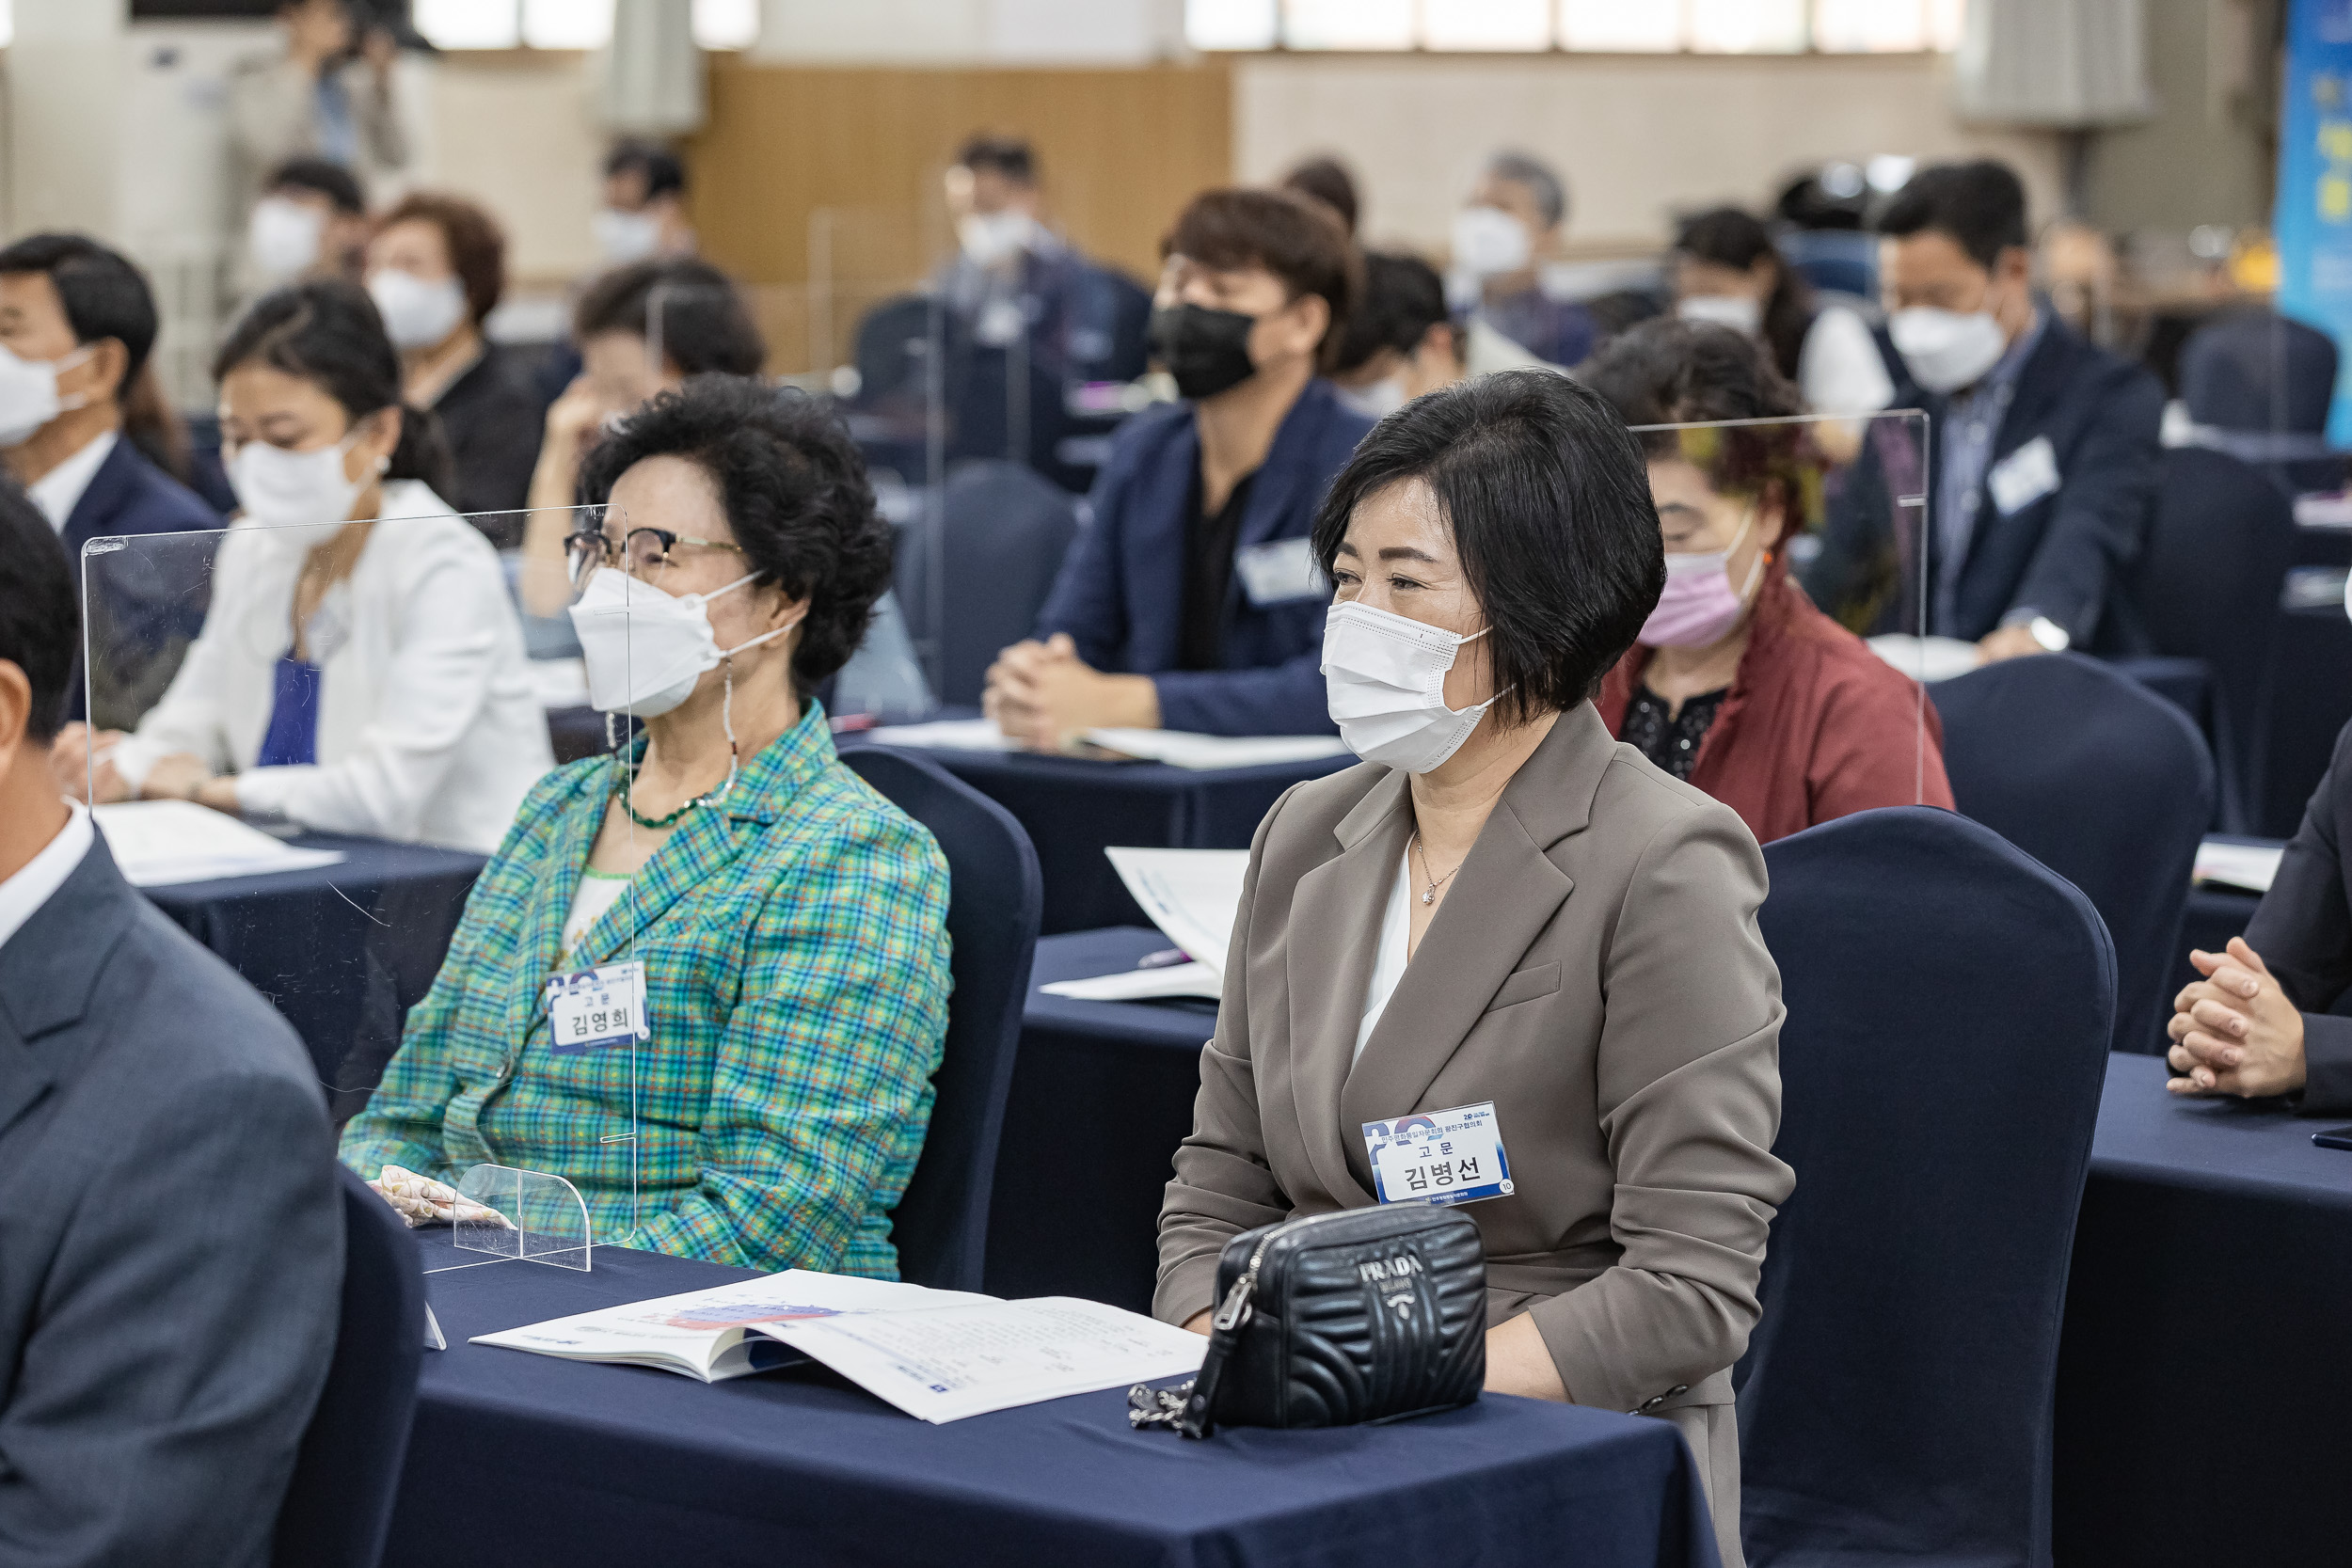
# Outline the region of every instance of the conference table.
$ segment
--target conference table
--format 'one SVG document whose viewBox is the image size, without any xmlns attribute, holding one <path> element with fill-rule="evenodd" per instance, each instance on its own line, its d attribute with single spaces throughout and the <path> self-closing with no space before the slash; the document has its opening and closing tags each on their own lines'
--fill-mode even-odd
<svg viewBox="0 0 2352 1568">
<path fill-rule="evenodd" d="M 1573 1560 L 1588 1568 L 1711 1568 L 1717 1561 L 1694 1465 L 1676 1429 L 1661 1421 L 1505 1396 L 1394 1425 L 1290 1432 L 1225 1428 L 1206 1442 L 1128 1429 L 1123 1390 L 1105 1390 L 934 1426 L 904 1415 L 823 1370 L 805 1366 L 710 1386 L 658 1370 L 570 1362 L 467 1343 L 469 1336 L 749 1277 L 750 1270 L 603 1247 L 586 1274 L 517 1259 L 475 1263 L 440 1234 L 421 1238 L 429 1300 L 450 1348 L 427 1353 L 385 1565 L 501 1568 L 517 1563 L 914 1568 L 1081 1563 L 1090 1568 L 1422 1563 L 1501 1565 Z"/>
<path fill-rule="evenodd" d="M 2296 1117 L 2276 1105 L 2169 1099 L 2161 1057 L 2120 1053 L 2110 1057 L 2075 1243 L 2058 1378 L 2055 1472 L 2058 1561 L 2162 1564 L 2332 1561 L 2344 1552 L 2339 1489 L 2352 1474 L 2352 1357 L 2335 1353 L 2352 1321 L 2352 1152 L 2314 1148 L 2309 1134 L 2341 1120 Z M 1166 942 L 1156 931 L 1128 927 L 1041 941 L 997 1168 L 988 1269 L 992 1291 L 1087 1293 L 1127 1307 L 1148 1302 L 1155 1267 L 1151 1236 L 1172 1150 L 1190 1127 L 1200 1046 L 1215 1029 L 1208 1003 L 1093 1003 L 1044 996 L 1035 986 L 1117 971 Z"/>
<path fill-rule="evenodd" d="M 925 747 L 913 749 L 1004 806 L 1026 831 L 1039 856 L 1044 896 L 1041 931 L 1049 934 L 1136 923 L 1145 919 L 1103 852 L 1105 847 L 1247 848 L 1268 808 L 1292 784 L 1354 765 L 1350 754 L 1240 768 L 1187 768 L 1160 763 Z M 841 749 L 888 743 L 886 730 L 839 737 Z"/>
<path fill-rule="evenodd" d="M 354 1113 L 398 1043 L 403 1015 L 430 987 L 485 857 L 467 851 L 324 833 L 302 833 L 286 840 L 294 847 L 338 851 L 343 860 L 327 866 L 146 888 L 146 897 L 263 993 L 300 1033 L 339 1118 Z"/>
</svg>

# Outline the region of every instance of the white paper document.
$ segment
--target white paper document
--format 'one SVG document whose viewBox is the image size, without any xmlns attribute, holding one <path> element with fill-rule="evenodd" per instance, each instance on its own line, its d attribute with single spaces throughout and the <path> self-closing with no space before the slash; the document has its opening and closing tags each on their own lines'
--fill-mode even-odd
<svg viewBox="0 0 2352 1568">
<path fill-rule="evenodd" d="M 1085 731 L 1086 739 L 1102 748 L 1127 756 L 1193 769 L 1234 768 L 1313 760 L 1345 754 L 1346 748 L 1337 736 L 1223 736 L 1176 731 L 1124 728 L 1097 728 Z"/>
<path fill-rule="evenodd" d="M 2245 845 L 2208 839 L 2201 841 L 2193 863 L 2192 883 L 2224 886 L 2256 894 L 2267 894 L 2275 878 L 2283 855 L 2283 845 Z"/>
<path fill-rule="evenodd" d="M 945 720 L 908 724 L 882 726 L 870 732 L 870 738 L 879 743 L 925 749 L 1002 752 L 1014 749 L 1014 743 L 1002 734 L 993 720 Z"/>
<path fill-rule="evenodd" d="M 1045 993 L 1069 999 L 1104 1002 L 1129 1002 L 1171 998 L 1202 998 L 1216 1001 L 1221 995 L 1221 978 L 1215 965 L 1194 961 L 1147 969 L 1136 969 L 1092 978 L 1047 983 L 1040 988 Z"/>
<path fill-rule="evenodd" d="M 1207 1343 L 1204 1338 L 1119 1308 L 1067 1297 L 1008 1302 L 982 1295 L 795 1270 L 718 1288 L 635 1303 L 475 1338 L 471 1342 L 570 1359 L 649 1366 L 714 1383 L 807 1358 L 822 1363 L 905 1412 L 934 1422 L 1196 1370 Z"/>
<path fill-rule="evenodd" d="M 1887 633 L 1867 639 L 1867 645 L 1883 662 L 1926 685 L 1966 673 L 1978 668 L 1982 661 L 1975 643 L 1947 637 L 1921 637 L 1900 633 Z"/>
<path fill-rule="evenodd" d="M 1040 988 L 1048 994 L 1090 1001 L 1133 1001 L 1168 997 L 1202 997 L 1216 1001 L 1221 994 L 1222 973 L 1248 865 L 1248 851 L 1116 847 L 1104 850 L 1128 890 L 1157 928 L 1194 961 L 1170 967 L 1130 971 L 1087 979 L 1051 983 Z"/>
<path fill-rule="evenodd" d="M 149 887 L 314 868 L 338 863 L 345 858 L 342 852 L 292 847 L 230 816 L 191 801 L 153 800 L 95 806 L 91 815 L 122 875 L 135 886 Z"/>
</svg>

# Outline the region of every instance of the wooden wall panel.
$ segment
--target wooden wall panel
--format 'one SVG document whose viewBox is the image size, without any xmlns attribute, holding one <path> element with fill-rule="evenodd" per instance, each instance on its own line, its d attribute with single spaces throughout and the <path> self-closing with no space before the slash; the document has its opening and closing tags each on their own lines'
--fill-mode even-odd
<svg viewBox="0 0 2352 1568">
<path fill-rule="evenodd" d="M 711 67 L 709 124 L 685 145 L 692 179 L 691 212 L 707 255 L 757 289 L 778 371 L 795 371 L 834 363 L 864 306 L 913 284 L 952 245 L 941 196 L 940 178 L 965 136 L 981 130 L 1025 135 L 1038 150 L 1050 215 L 1083 250 L 1149 279 L 1156 271 L 1158 241 L 1192 193 L 1233 179 L 1230 72 L 1222 63 L 1113 70 L 848 69 L 786 67 L 721 60 Z M 822 250 L 812 293 L 812 246 Z"/>
</svg>

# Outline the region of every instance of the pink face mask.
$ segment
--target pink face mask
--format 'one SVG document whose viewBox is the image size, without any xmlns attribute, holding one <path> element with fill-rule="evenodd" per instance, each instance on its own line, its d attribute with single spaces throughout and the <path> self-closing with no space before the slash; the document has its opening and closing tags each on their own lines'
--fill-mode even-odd
<svg viewBox="0 0 2352 1568">
<path fill-rule="evenodd" d="M 1666 555 L 1667 578 L 1658 604 L 1645 622 L 1638 641 L 1648 646 L 1704 647 L 1721 640 L 1734 627 L 1763 568 L 1765 552 L 1758 552 L 1744 585 L 1735 593 L 1727 578 L 1727 560 L 1744 538 L 1755 519 L 1752 511 L 1729 546 L 1722 551 Z"/>
</svg>

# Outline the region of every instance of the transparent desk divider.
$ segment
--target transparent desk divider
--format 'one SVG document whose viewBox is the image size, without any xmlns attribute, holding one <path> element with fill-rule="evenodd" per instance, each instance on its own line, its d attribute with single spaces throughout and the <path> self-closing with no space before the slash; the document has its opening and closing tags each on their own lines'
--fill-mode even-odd
<svg viewBox="0 0 2352 1568">
<path fill-rule="evenodd" d="M 564 716 L 581 737 L 569 765 L 582 860 L 602 832 L 599 863 L 637 867 L 640 830 L 610 802 L 631 762 L 610 752 L 633 743 L 628 720 L 594 713 L 580 651 L 532 660 L 519 599 L 535 559 L 545 620 L 571 624 L 564 540 L 585 531 L 627 533 L 606 508 L 547 513 L 418 516 L 92 540 L 77 563 L 86 609 L 81 696 L 91 726 L 61 737 L 59 786 L 87 800 L 119 867 L 168 916 L 227 961 L 283 1016 L 302 1043 L 339 1128 L 375 1110 L 371 1125 L 401 1124 L 353 1161 L 372 1180 L 389 1164 L 453 1186 L 475 1164 L 520 1167 L 575 1196 L 569 1229 L 541 1216 L 559 1212 L 523 1191 L 534 1248 L 586 1256 L 586 1241 L 621 1242 L 639 1226 L 639 1105 L 646 1040 L 636 1030 L 579 1053 L 553 1050 L 549 974 L 635 963 L 637 916 L 626 890 L 568 965 L 555 949 L 575 889 L 569 877 L 524 893 L 562 903 L 527 916 L 546 951 L 443 970 L 472 894 L 522 802 L 563 763 L 548 738 Z M 373 748 L 434 722 L 458 703 L 477 705 L 447 777 L 408 795 Z M 632 595 L 621 592 L 610 610 L 626 663 Z M 631 984 L 605 986 L 642 1029 L 643 1004 Z M 478 1101 L 481 1114 L 448 1118 L 453 1085 Z M 485 538 L 512 546 L 504 563 Z"/>
<path fill-rule="evenodd" d="M 1883 660 L 1921 683 L 1913 734 L 1914 800 L 1921 798 L 1929 739 L 1926 686 L 1976 667 L 1973 642 L 1938 634 L 1951 629 L 1936 612 L 1937 545 L 1931 526 L 1933 454 L 1928 417 L 1915 409 L 1864 416 L 1811 416 L 1635 427 L 1646 459 L 1669 556 L 1691 559 L 1669 566 L 1678 576 L 1704 569 L 1694 559 L 1714 552 L 1732 552 L 1717 571 L 1738 564 L 1756 573 L 1753 584 L 1734 578 L 1731 590 L 1753 605 L 1786 576 L 1818 609 L 1866 639 Z M 1747 534 L 1761 529 L 1775 540 L 1772 557 L 1747 566 Z M 1661 636 L 1695 636 L 1705 629 L 1697 616 L 1691 630 L 1660 626 Z"/>
<path fill-rule="evenodd" d="M 594 1243 L 588 1209 L 577 1188 L 559 1175 L 482 1163 L 466 1171 L 455 1186 L 464 1199 L 453 1219 L 453 1244 L 461 1251 L 590 1272 Z"/>
</svg>

